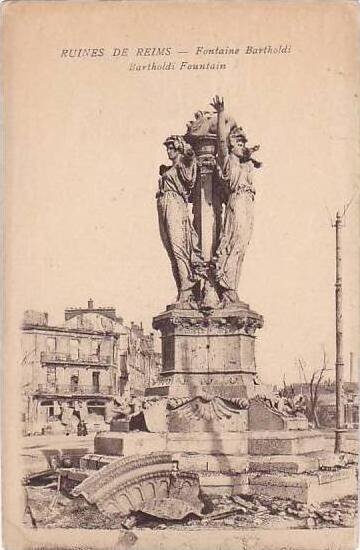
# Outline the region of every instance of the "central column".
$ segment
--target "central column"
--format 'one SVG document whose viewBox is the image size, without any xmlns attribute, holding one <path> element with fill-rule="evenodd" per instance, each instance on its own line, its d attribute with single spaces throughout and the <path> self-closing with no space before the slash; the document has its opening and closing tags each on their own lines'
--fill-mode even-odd
<svg viewBox="0 0 360 550">
<path fill-rule="evenodd" d="M 216 168 L 215 156 L 216 148 L 216 136 L 210 135 L 194 137 L 190 141 L 196 155 L 200 174 L 193 195 L 193 203 L 194 225 L 198 235 L 200 244 L 205 261 L 209 262 L 216 248 L 220 228 L 221 218 L 221 205 L 216 192 Z"/>
</svg>

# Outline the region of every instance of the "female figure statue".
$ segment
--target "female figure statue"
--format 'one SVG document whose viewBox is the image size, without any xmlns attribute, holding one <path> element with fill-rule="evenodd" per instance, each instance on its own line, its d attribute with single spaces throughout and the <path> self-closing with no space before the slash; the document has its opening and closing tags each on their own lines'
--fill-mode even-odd
<svg viewBox="0 0 360 550">
<path fill-rule="evenodd" d="M 195 286 L 204 273 L 204 263 L 198 243 L 198 237 L 189 215 L 188 204 L 191 192 L 195 184 L 197 175 L 197 166 L 193 148 L 180 136 L 170 136 L 164 142 L 169 158 L 172 162 L 172 166 L 160 166 L 159 190 L 156 196 L 160 232 L 161 238 L 170 260 L 178 292 L 177 301 L 178 306 L 184 308 L 197 308 Z"/>
<path fill-rule="evenodd" d="M 230 133 L 226 133 L 224 107 L 224 101 L 216 95 L 211 104 L 217 112 L 217 162 L 219 177 L 219 184 L 223 188 L 225 199 L 225 212 L 218 247 L 212 259 L 213 276 L 215 281 L 215 287 L 224 306 L 239 303 L 237 291 L 244 256 L 253 231 L 254 201 L 255 192 L 252 179 L 254 166 L 258 168 L 261 164 L 251 158 L 252 151 L 258 150 L 258 146 L 251 148 L 246 147 L 247 139 L 241 127 L 232 128 Z"/>
</svg>

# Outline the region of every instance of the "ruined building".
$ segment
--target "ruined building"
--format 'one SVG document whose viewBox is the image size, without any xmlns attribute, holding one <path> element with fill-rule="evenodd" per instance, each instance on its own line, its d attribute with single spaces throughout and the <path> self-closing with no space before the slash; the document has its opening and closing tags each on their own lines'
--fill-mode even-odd
<svg viewBox="0 0 360 550">
<path fill-rule="evenodd" d="M 155 353 L 153 335 L 145 333 L 142 327 L 132 323 L 130 328 L 126 326 L 113 307 L 95 307 L 93 301 L 89 300 L 86 308 L 69 308 L 65 310 L 65 324 L 55 326 L 49 323 L 48 314 L 32 311 L 25 311 L 22 329 L 22 372 L 24 403 L 23 415 L 24 425 L 24 433 L 67 433 L 75 430 L 80 418 L 85 420 L 89 430 L 105 429 L 112 413 L 114 398 L 123 395 L 143 395 L 146 388 L 154 383 L 159 369 L 159 354 Z"/>
</svg>

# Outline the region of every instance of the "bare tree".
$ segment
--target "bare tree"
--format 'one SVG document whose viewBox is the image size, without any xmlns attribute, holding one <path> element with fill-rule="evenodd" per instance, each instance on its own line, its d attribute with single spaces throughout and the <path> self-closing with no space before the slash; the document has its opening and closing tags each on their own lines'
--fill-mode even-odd
<svg viewBox="0 0 360 550">
<path fill-rule="evenodd" d="M 323 352 L 323 360 L 322 367 L 319 369 L 312 372 L 309 383 L 308 417 L 309 421 L 313 423 L 316 428 L 320 427 L 317 408 L 318 408 L 319 391 L 319 387 L 323 378 L 324 373 L 328 370 L 327 363 L 327 358 L 325 350 Z M 299 366 L 303 374 L 306 385 L 307 383 L 307 378 L 305 372 L 306 365 L 305 361 L 301 358 L 299 358 L 298 361 Z"/>
</svg>

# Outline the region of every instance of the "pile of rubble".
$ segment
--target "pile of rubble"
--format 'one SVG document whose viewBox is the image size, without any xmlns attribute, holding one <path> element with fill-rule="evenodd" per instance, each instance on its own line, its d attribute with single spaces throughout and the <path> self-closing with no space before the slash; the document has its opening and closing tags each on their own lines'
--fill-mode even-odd
<svg viewBox="0 0 360 550">
<path fill-rule="evenodd" d="M 308 505 L 290 500 L 276 499 L 265 496 L 246 497 L 234 496 L 213 496 L 205 498 L 206 507 L 201 517 L 191 516 L 181 522 L 182 527 L 200 528 L 204 527 L 209 528 L 213 527 L 220 528 L 224 527 L 243 528 L 299 528 L 350 527 L 354 526 L 357 509 L 357 498 L 353 496 L 348 496 L 336 501 L 314 505 Z M 146 518 L 140 513 L 127 518 L 123 525 L 127 529 L 134 527 L 149 527 L 155 529 L 179 528 L 179 522 L 161 520 L 154 518 Z"/>
<path fill-rule="evenodd" d="M 263 496 L 242 497 L 238 496 L 222 497 L 210 497 L 210 502 L 214 510 L 202 518 L 199 523 L 234 526 L 260 526 L 273 525 L 276 518 L 282 518 L 287 522 L 293 520 L 294 526 L 311 528 L 322 527 L 350 527 L 354 525 L 357 512 L 357 496 L 349 496 L 330 502 L 314 505 L 308 505 L 290 500 L 279 499 Z M 191 520 L 193 524 L 197 520 Z"/>
<path fill-rule="evenodd" d="M 264 496 L 204 496 L 205 506 L 201 515 L 190 515 L 180 521 L 162 519 L 147 515 L 140 512 L 131 514 L 126 517 L 115 516 L 110 518 L 101 513 L 95 506 L 89 504 L 82 498 L 70 499 L 60 494 L 58 500 L 54 502 L 55 488 L 33 487 L 27 489 L 29 493 L 28 500 L 38 527 L 63 527 L 74 528 L 86 525 L 87 528 L 110 529 L 118 529 L 120 525 L 126 530 L 130 530 L 134 527 L 141 528 L 149 527 L 154 529 L 189 528 L 199 529 L 204 528 L 296 528 L 351 527 L 355 524 L 357 513 L 357 496 L 348 496 L 338 500 L 315 505 L 308 505 L 290 500 L 277 499 Z"/>
</svg>

